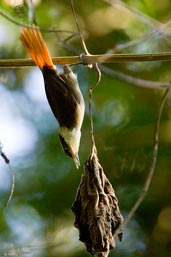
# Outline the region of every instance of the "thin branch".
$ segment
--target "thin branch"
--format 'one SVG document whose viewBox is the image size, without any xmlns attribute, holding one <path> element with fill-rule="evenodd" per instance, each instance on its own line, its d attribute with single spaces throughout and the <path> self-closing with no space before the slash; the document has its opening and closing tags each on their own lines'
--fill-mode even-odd
<svg viewBox="0 0 171 257">
<path fill-rule="evenodd" d="M 137 200 L 125 218 L 123 223 L 119 226 L 115 232 L 115 235 L 117 235 L 122 228 L 122 227 L 126 225 L 133 216 L 145 197 L 148 192 L 156 167 L 157 158 L 158 154 L 158 145 L 159 133 L 159 129 L 161 118 L 161 116 L 166 99 L 169 93 L 170 87 L 170 85 L 169 85 L 162 95 L 159 107 L 157 114 L 155 128 L 154 134 L 153 145 L 152 157 L 148 175 L 145 182 L 141 193 Z"/>
<path fill-rule="evenodd" d="M 159 132 L 159 128 L 160 124 L 161 116 L 165 102 L 169 92 L 170 88 L 170 85 L 164 92 L 164 93 L 161 98 L 161 100 L 158 111 L 156 120 L 154 137 L 153 142 L 153 149 L 151 163 L 149 171 L 149 173 L 145 182 L 142 192 L 132 208 L 129 212 L 125 219 L 123 224 L 126 225 L 128 222 L 132 217 L 144 199 L 149 189 L 156 166 L 157 159 L 158 153 L 158 146 Z"/>
<path fill-rule="evenodd" d="M 166 82 L 160 82 L 145 80 L 131 76 L 121 72 L 113 70 L 103 65 L 100 65 L 100 68 L 103 73 L 111 77 L 116 78 L 120 80 L 139 87 L 148 88 L 164 88 L 168 87 L 168 83 Z M 30 59 L 3 59 L 5 60 L 0 60 L 0 68 L 13 68 L 24 67 L 35 66 L 35 63 Z M 80 56 L 68 56 L 66 57 L 53 57 L 52 59 L 54 64 L 62 65 L 67 64 L 76 64 L 80 63 Z M 124 56 L 118 55 L 119 59 L 116 59 L 115 62 L 120 61 L 120 56 L 122 60 L 122 56 L 124 59 Z M 84 56 L 82 59 L 86 60 L 87 56 Z M 97 56 L 95 56 L 95 60 L 99 60 Z M 93 59 L 94 55 L 90 57 Z M 171 59 L 171 52 L 170 54 L 169 53 Z M 101 57 L 100 55 L 100 59 L 102 59 Z M 112 55 L 115 56 L 116 58 L 116 55 Z"/>
<path fill-rule="evenodd" d="M 167 36 L 169 36 L 171 35 L 170 30 L 170 28 L 168 32 L 164 31 L 164 29 L 171 25 L 171 20 L 169 20 L 165 23 L 161 23 L 161 22 L 147 15 L 135 8 L 130 6 L 122 1 L 118 0 L 101 0 L 105 2 L 106 2 L 111 5 L 115 7 L 116 9 L 116 6 L 123 8 L 124 8 L 127 10 L 128 10 L 140 20 L 145 24 L 153 29 L 150 31 L 142 37 L 142 40 L 145 36 L 146 38 L 149 36 L 155 36 L 159 34 L 163 34 Z M 139 39 L 141 40 L 141 36 Z M 137 40 L 138 42 L 138 39 Z"/>
<path fill-rule="evenodd" d="M 91 136 L 92 146 L 92 150 L 91 155 L 93 155 L 93 153 L 95 150 L 96 149 L 94 136 L 94 132 L 93 117 L 92 102 L 92 95 L 93 91 L 98 84 L 100 83 L 101 79 L 101 72 L 99 68 L 97 63 L 95 63 L 94 68 L 96 69 L 97 73 L 97 78 L 96 80 L 89 90 L 89 107 L 90 121 L 91 131 L 90 129 Z"/>
<path fill-rule="evenodd" d="M 28 3 L 28 17 L 31 24 L 37 25 L 37 18 L 36 20 L 34 5 L 32 0 L 29 0 Z"/>
<path fill-rule="evenodd" d="M 171 60 L 171 52 L 164 52 L 162 53 L 154 53 L 148 54 L 150 53 L 144 54 L 106 54 L 98 55 L 82 56 L 83 63 L 86 64 L 97 62 L 98 63 L 104 63 L 123 62 L 134 62 L 159 61 L 167 61 Z"/>
<path fill-rule="evenodd" d="M 6 154 L 2 151 L 3 146 L 2 145 L 0 141 L 0 155 L 4 160 L 7 165 L 8 165 L 11 175 L 11 180 L 12 178 L 11 184 L 11 188 L 9 196 L 5 204 L 5 207 L 8 205 L 12 198 L 14 192 L 15 178 L 14 172 L 10 164 L 10 161 Z"/>
<path fill-rule="evenodd" d="M 120 52 L 126 49 L 130 48 L 139 44 L 155 37 L 159 35 L 162 35 L 163 37 L 167 37 L 171 35 L 170 31 L 165 31 L 165 29 L 171 25 L 171 21 L 170 19 L 167 23 L 163 24 L 162 24 L 158 27 L 151 30 L 146 33 L 143 34 L 139 37 L 132 40 L 131 41 L 118 44 L 112 48 L 108 50 L 107 51 L 106 53 L 108 54 Z"/>
<path fill-rule="evenodd" d="M 141 36 L 129 42 L 119 44 L 115 46 L 111 49 L 110 49 L 105 53 L 114 53 L 119 52 L 130 47 L 132 47 L 146 40 L 148 40 L 160 34 L 160 35 L 167 36 L 167 37 L 171 35 L 170 30 L 169 28 L 169 31 L 166 31 L 166 27 L 167 29 L 171 24 L 171 20 L 169 20 L 165 23 L 162 23 L 153 18 L 149 17 L 151 16 L 146 15 L 138 10 L 119 0 L 101 0 L 111 5 L 115 8 L 117 7 L 119 8 L 123 8 L 130 11 L 133 15 L 136 15 L 139 20 L 148 25 L 151 29 L 146 33 L 145 33 Z"/>
<path fill-rule="evenodd" d="M 33 30 L 33 27 L 29 25 L 16 20 L 2 11 L 1 9 L 0 11 L 0 15 L 9 21 L 15 24 L 16 25 L 23 27 L 27 27 L 30 28 L 30 26 Z M 54 29 L 45 29 L 40 27 L 38 28 L 34 27 L 34 29 L 38 29 L 42 31 L 43 32 L 47 32 L 52 33 L 56 32 L 65 33 L 73 34 L 77 35 L 77 33 L 72 32 L 74 31 L 66 30 L 61 30 L 53 28 Z"/>
<path fill-rule="evenodd" d="M 105 63 L 126 62 L 144 62 L 149 61 L 147 62 L 156 61 L 171 61 L 171 52 L 162 52 L 164 53 L 143 54 L 110 54 L 94 55 L 90 55 L 74 56 L 54 57 L 52 59 L 54 64 L 62 64 L 60 65 L 67 64 L 72 64 L 81 63 L 86 65 L 88 64 L 101 63 Z M 0 67 L 3 68 L 14 68 L 18 67 L 35 66 L 34 62 L 30 59 L 1 59 L 0 62 Z"/>
<path fill-rule="evenodd" d="M 77 17 L 74 6 L 74 2 L 75 1 L 71 0 L 71 6 L 73 14 L 77 28 L 78 33 L 80 37 L 80 41 L 82 45 L 82 48 L 85 54 L 85 55 L 89 55 L 89 53 L 84 40 L 82 33 L 80 29 Z"/>
<path fill-rule="evenodd" d="M 92 95 L 93 91 L 95 88 L 99 83 L 101 79 L 101 72 L 99 68 L 97 62 L 93 63 L 93 66 L 97 72 L 97 78 L 93 85 L 90 87 L 89 92 L 89 106 L 90 124 L 90 130 L 92 145 L 91 154 L 92 156 L 95 151 L 96 153 L 96 148 L 94 136 L 93 116 L 92 103 Z M 79 25 L 77 17 L 74 6 L 74 2 L 75 1 L 71 0 L 71 6 L 75 21 L 77 28 L 78 34 L 79 32 L 80 39 L 82 46 L 83 52 L 84 50 L 84 55 L 81 55 L 81 60 L 83 56 L 88 57 L 86 56 L 90 56 L 89 52 L 87 48 L 81 31 Z M 92 66 L 89 66 L 89 68 L 92 68 Z"/>
<path fill-rule="evenodd" d="M 13 196 L 15 185 L 15 175 L 11 165 L 10 164 L 9 162 L 9 168 L 11 175 L 11 188 L 9 196 L 4 206 L 4 207 L 8 206 L 8 205 L 10 202 Z"/>
<path fill-rule="evenodd" d="M 116 79 L 118 79 L 125 82 L 130 84 L 133 85 L 140 87 L 147 88 L 154 88 L 152 89 L 158 88 L 162 89 L 163 88 L 167 88 L 168 86 L 168 82 L 162 82 L 146 80 L 134 77 L 118 71 L 116 71 L 103 65 L 101 65 L 99 66 L 103 74 L 104 73 L 106 75 Z"/>
<path fill-rule="evenodd" d="M 23 67 L 36 66 L 32 59 L 28 58 L 29 59 L 6 59 L 0 60 L 0 67 L 3 68 L 14 68 Z M 53 57 L 52 59 L 54 64 L 60 64 L 58 65 L 69 64 L 73 64 L 80 63 L 80 57 L 78 56 L 67 56 L 65 57 Z"/>
<path fill-rule="evenodd" d="M 155 19 L 143 13 L 135 8 L 132 7 L 122 1 L 118 0 L 102 0 L 105 2 L 111 5 L 112 6 L 116 7 L 116 5 L 126 9 L 127 10 L 128 10 L 135 15 L 144 23 L 151 27 L 157 26 L 162 24 L 161 23 Z"/>
<path fill-rule="evenodd" d="M 105 74 L 113 78 L 115 78 L 135 86 L 146 88 L 164 88 L 168 87 L 168 82 L 159 82 L 141 79 L 140 78 L 136 78 L 134 77 L 118 71 L 113 70 L 103 65 L 100 65 L 100 70 Z M 11 59 L 6 60 L 0 60 L 0 67 L 3 68 L 13 68 L 31 66 L 35 66 L 34 62 L 30 59 L 17 59 L 19 60 L 13 59 Z M 52 58 L 54 64 L 75 64 L 80 63 L 80 57 L 78 56 L 72 56 L 68 57 L 56 57 Z"/>
</svg>

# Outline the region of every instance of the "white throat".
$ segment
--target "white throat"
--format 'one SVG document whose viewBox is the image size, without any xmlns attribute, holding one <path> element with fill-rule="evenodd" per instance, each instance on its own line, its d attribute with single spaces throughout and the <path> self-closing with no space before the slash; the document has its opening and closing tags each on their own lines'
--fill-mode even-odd
<svg viewBox="0 0 171 257">
<path fill-rule="evenodd" d="M 73 151 L 75 152 L 73 153 L 78 153 L 80 142 L 81 133 L 80 128 L 75 128 L 71 130 L 67 129 L 69 128 L 64 127 L 60 127 L 60 135 L 64 138 L 66 143 L 71 146 Z"/>
</svg>

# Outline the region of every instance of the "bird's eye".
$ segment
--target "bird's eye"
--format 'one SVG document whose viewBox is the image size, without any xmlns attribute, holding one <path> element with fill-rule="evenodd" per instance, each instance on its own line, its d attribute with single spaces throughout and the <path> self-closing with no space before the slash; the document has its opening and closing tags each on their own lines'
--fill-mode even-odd
<svg viewBox="0 0 171 257">
<path fill-rule="evenodd" d="M 69 156 L 72 157 L 72 156 L 68 148 L 64 148 L 65 153 Z"/>
</svg>

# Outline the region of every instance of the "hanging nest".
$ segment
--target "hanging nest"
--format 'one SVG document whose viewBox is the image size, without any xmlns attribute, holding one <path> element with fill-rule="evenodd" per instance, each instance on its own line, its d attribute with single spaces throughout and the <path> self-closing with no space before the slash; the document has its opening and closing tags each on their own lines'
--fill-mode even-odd
<svg viewBox="0 0 171 257">
<path fill-rule="evenodd" d="M 96 153 L 94 150 L 85 164 L 84 170 L 74 203 L 72 207 L 72 210 L 75 216 L 75 220 L 74 225 L 79 231 L 79 237 L 80 241 L 84 242 L 88 252 L 95 257 L 107 257 L 109 253 L 115 246 L 114 236 L 117 234 L 121 242 L 122 238 L 122 233 L 121 228 L 123 221 L 123 219 L 118 206 L 118 201 L 115 195 L 114 190 L 111 184 L 104 173 L 103 169 L 99 163 Z"/>
</svg>

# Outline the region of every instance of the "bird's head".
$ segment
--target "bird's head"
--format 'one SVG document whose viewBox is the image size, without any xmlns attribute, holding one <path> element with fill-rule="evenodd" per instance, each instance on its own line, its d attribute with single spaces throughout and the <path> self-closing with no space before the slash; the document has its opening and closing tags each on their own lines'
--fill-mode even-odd
<svg viewBox="0 0 171 257">
<path fill-rule="evenodd" d="M 80 141 L 81 133 L 80 129 L 75 129 L 75 128 L 71 130 L 65 127 L 60 127 L 59 136 L 60 141 L 62 146 L 65 153 L 73 159 L 75 164 L 78 169 L 80 165 L 80 163 L 78 153 Z"/>
</svg>

